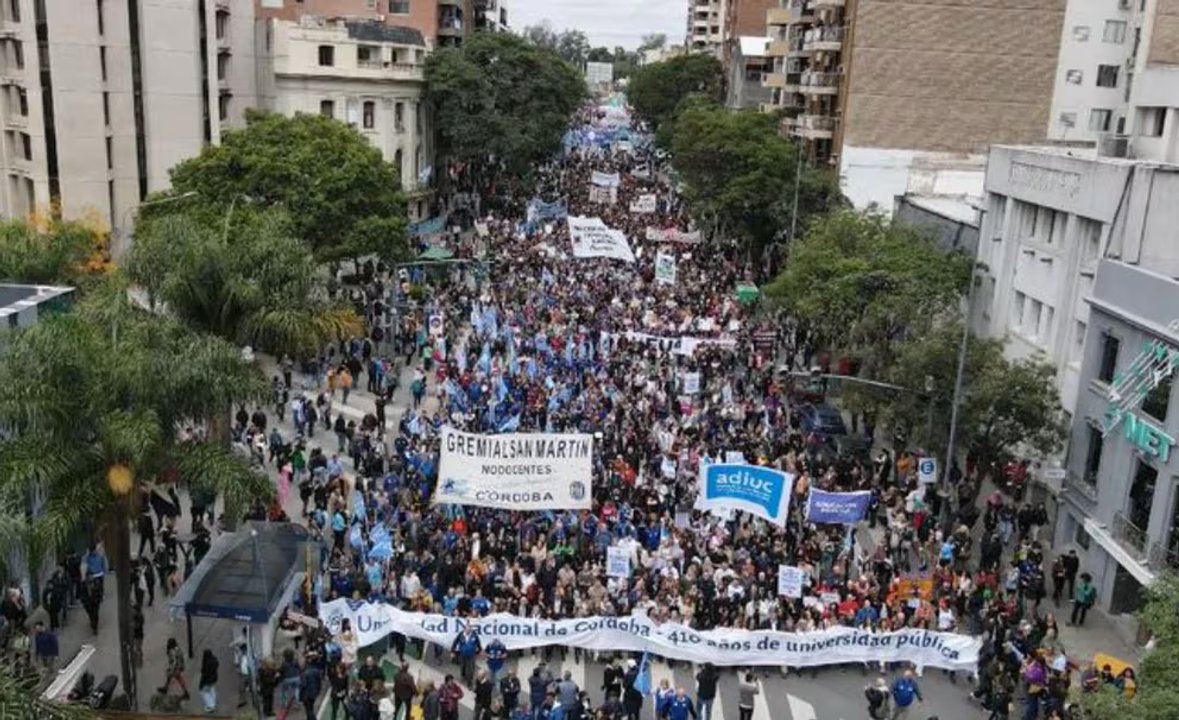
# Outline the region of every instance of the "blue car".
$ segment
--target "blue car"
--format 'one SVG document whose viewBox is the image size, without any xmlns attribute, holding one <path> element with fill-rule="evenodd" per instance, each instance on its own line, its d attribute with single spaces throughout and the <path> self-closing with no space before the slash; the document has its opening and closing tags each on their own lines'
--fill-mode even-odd
<svg viewBox="0 0 1179 720">
<path fill-rule="evenodd" d="M 801 427 L 807 432 L 813 432 L 825 438 L 831 438 L 839 436 L 846 436 L 848 432 L 842 416 L 839 411 L 829 405 L 824 404 L 816 405 L 809 404 L 799 407 L 796 411 L 799 415 Z"/>
</svg>

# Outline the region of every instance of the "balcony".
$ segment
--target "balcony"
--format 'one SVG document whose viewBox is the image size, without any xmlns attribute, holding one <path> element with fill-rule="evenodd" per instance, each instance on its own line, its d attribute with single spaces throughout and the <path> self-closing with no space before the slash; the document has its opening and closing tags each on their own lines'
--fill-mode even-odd
<svg viewBox="0 0 1179 720">
<path fill-rule="evenodd" d="M 786 78 L 784 73 L 774 72 L 763 72 L 761 76 L 761 86 L 765 88 L 780 88 L 784 86 L 786 82 Z"/>
<path fill-rule="evenodd" d="M 837 93 L 841 77 L 839 73 L 833 72 L 803 72 L 801 76 L 799 93 L 814 95 L 833 95 Z"/>
<path fill-rule="evenodd" d="M 783 26 L 791 23 L 791 13 L 789 7 L 768 8 L 766 19 L 767 25 L 778 26 Z"/>
<path fill-rule="evenodd" d="M 789 40 L 787 44 L 787 49 L 785 56 L 789 58 L 800 58 L 810 55 L 813 50 L 806 45 L 804 38 L 800 37 L 794 37 Z"/>
<path fill-rule="evenodd" d="M 808 114 L 799 116 L 794 132 L 796 136 L 809 139 L 829 139 L 833 137 L 836 122 L 834 118 Z"/>
<path fill-rule="evenodd" d="M 787 7 L 790 17 L 792 23 L 805 22 L 813 20 L 813 14 L 812 3 L 808 0 L 783 0 L 783 4 Z"/>
<path fill-rule="evenodd" d="M 1147 558 L 1148 536 L 1146 530 L 1137 526 L 1122 512 L 1117 512 L 1114 516 L 1112 526 L 1112 536 L 1116 541 L 1137 558 Z"/>
<path fill-rule="evenodd" d="M 839 51 L 842 46 L 844 31 L 842 26 L 834 27 L 816 27 L 806 31 L 803 45 L 804 49 L 810 51 Z"/>
<path fill-rule="evenodd" d="M 767 56 L 772 58 L 781 57 L 785 57 L 789 51 L 789 41 L 785 39 L 772 39 L 768 45 L 766 52 Z"/>
<path fill-rule="evenodd" d="M 845 5 L 845 0 L 811 0 L 811 7 L 817 11 L 825 9 L 843 8 Z"/>
</svg>

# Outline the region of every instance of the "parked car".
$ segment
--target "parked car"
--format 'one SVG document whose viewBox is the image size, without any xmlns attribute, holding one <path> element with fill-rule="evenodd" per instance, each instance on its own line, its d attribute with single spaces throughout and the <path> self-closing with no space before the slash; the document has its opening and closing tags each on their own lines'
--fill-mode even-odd
<svg viewBox="0 0 1179 720">
<path fill-rule="evenodd" d="M 838 436 L 846 436 L 848 432 L 841 413 L 830 405 L 822 404 L 808 404 L 800 406 L 798 410 L 801 428 L 806 432 L 813 432 L 825 438 L 832 438 Z"/>
</svg>

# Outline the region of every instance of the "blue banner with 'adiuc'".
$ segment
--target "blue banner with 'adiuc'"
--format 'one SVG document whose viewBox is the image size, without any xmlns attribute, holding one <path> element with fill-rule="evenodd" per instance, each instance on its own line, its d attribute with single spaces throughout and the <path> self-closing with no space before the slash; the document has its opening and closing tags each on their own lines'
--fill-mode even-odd
<svg viewBox="0 0 1179 720">
<path fill-rule="evenodd" d="M 812 523 L 853 524 L 864 518 L 871 500 L 871 491 L 847 492 L 834 492 L 812 489 L 809 494 L 807 505 L 807 519 Z"/>
<path fill-rule="evenodd" d="M 788 517 L 793 475 L 770 468 L 746 464 L 707 464 L 701 466 L 699 492 L 695 506 L 699 509 L 717 511 L 743 510 L 784 526 Z"/>
</svg>

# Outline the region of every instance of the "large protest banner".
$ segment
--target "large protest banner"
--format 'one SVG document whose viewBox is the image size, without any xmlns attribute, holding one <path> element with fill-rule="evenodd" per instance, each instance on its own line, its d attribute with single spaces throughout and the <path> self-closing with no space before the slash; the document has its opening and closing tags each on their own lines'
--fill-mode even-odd
<svg viewBox="0 0 1179 720">
<path fill-rule="evenodd" d="M 617 200 L 617 188 L 613 187 L 608 187 L 590 186 L 589 191 L 589 202 L 599 204 L 615 204 Z"/>
<path fill-rule="evenodd" d="M 463 432 L 450 427 L 443 427 L 441 435 L 441 451 L 438 486 L 432 500 L 436 504 L 458 504 L 519 510 L 590 509 L 593 454 L 593 435 L 587 434 L 514 433 L 482 435 Z"/>
<path fill-rule="evenodd" d="M 629 210 L 633 213 L 643 213 L 641 214 L 653 213 L 656 211 L 657 199 L 655 194 L 642 194 L 630 203 Z"/>
<path fill-rule="evenodd" d="M 546 202 L 538 198 L 533 198 L 530 202 L 527 209 L 527 219 L 535 222 L 537 221 L 556 220 L 564 219 L 568 214 L 567 206 L 564 200 L 560 200 L 552 202 Z"/>
<path fill-rule="evenodd" d="M 615 188 L 619 187 L 621 180 L 619 173 L 604 173 L 597 171 L 593 171 L 591 178 L 591 183 L 596 186 L 602 187 Z"/>
<path fill-rule="evenodd" d="M 587 258 L 604 257 L 635 263 L 635 257 L 623 233 L 609 228 L 599 218 L 591 217 L 569 216 L 567 222 L 573 247 L 573 255 L 577 258 Z"/>
<path fill-rule="evenodd" d="M 807 503 L 807 519 L 814 523 L 849 524 L 855 523 L 864 518 L 872 493 L 868 491 L 846 492 L 830 492 L 811 488 Z"/>
<path fill-rule="evenodd" d="M 701 464 L 699 487 L 695 508 L 703 510 L 740 510 L 752 513 L 782 526 L 786 524 L 794 475 L 766 467 L 744 464 Z"/>
<path fill-rule="evenodd" d="M 449 648 L 458 634 L 469 625 L 478 633 L 485 647 L 496 638 L 510 651 L 556 645 L 600 651 L 650 652 L 658 656 L 695 663 L 709 662 L 718 666 L 780 666 L 803 667 L 862 662 L 900 662 L 951 670 L 975 671 L 982 642 L 969 636 L 919 629 L 879 632 L 841 626 L 807 633 L 723 629 L 700 631 L 675 623 L 659 624 L 644 615 L 613 617 L 598 616 L 560 620 L 529 618 L 500 613 L 478 618 L 463 618 L 433 614 L 406 612 L 385 604 L 340 599 L 323 604 L 320 615 L 332 635 L 338 634 L 343 620 L 348 619 L 360 646 L 370 645 L 395 632 Z"/>
</svg>

